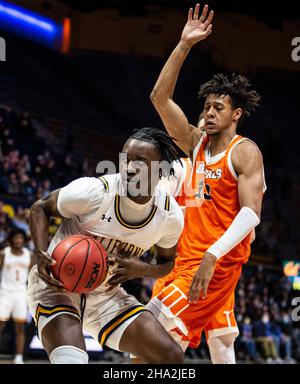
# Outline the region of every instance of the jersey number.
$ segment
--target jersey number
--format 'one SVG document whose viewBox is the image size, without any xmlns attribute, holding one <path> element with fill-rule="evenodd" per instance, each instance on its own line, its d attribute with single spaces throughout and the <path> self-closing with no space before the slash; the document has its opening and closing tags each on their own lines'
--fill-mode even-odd
<svg viewBox="0 0 300 384">
<path fill-rule="evenodd" d="M 204 196 L 205 200 L 210 200 L 212 199 L 211 194 L 211 188 L 209 184 L 205 184 L 205 188 L 206 192 L 204 192 Z"/>
<path fill-rule="evenodd" d="M 16 281 L 19 281 L 20 279 L 19 272 L 20 271 L 16 270 Z"/>
<path fill-rule="evenodd" d="M 205 184 L 205 187 L 203 195 L 205 200 L 210 200 L 212 199 L 211 194 L 211 188 L 209 184 Z M 196 192 L 195 197 L 200 198 L 202 197 L 203 188 L 204 184 L 205 183 L 201 180 L 198 185 L 199 188 L 197 194 Z"/>
</svg>

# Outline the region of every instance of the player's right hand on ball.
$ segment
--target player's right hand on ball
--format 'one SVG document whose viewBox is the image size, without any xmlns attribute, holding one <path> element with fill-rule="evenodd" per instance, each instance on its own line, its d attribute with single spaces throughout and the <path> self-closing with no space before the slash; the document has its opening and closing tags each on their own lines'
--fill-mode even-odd
<svg viewBox="0 0 300 384">
<path fill-rule="evenodd" d="M 39 273 L 39 277 L 46 283 L 58 289 L 62 289 L 63 285 L 60 281 L 55 279 L 52 275 L 51 270 L 51 265 L 53 265 L 57 262 L 53 259 L 52 259 L 48 253 L 44 251 L 39 251 L 37 257 L 37 268 Z"/>
</svg>

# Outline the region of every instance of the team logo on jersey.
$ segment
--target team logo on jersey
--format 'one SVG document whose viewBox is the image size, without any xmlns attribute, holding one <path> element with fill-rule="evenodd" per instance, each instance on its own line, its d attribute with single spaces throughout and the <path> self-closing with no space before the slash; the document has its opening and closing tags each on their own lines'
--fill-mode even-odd
<svg viewBox="0 0 300 384">
<path fill-rule="evenodd" d="M 204 174 L 205 170 L 205 164 L 202 162 L 201 161 L 198 167 L 197 166 L 196 173 L 199 174 Z"/>
<path fill-rule="evenodd" d="M 110 222 L 112 218 L 112 217 L 109 216 L 108 218 L 104 213 L 101 218 L 101 220 L 107 220 L 105 221 Z"/>
<path fill-rule="evenodd" d="M 146 249 L 141 248 L 136 245 L 120 240 L 111 238 L 110 239 L 105 237 L 97 237 L 97 238 L 103 246 L 108 253 L 112 254 L 116 254 L 119 246 L 123 244 L 123 252 L 127 254 L 125 256 L 138 258 L 145 253 Z"/>
<path fill-rule="evenodd" d="M 198 199 L 212 200 L 211 193 L 211 188 L 209 184 L 205 184 L 203 180 L 201 180 L 198 185 L 198 190 L 195 194 L 195 198 Z"/>
<path fill-rule="evenodd" d="M 185 207 L 197 207 L 201 206 L 204 200 L 203 189 L 204 185 L 205 169 L 205 163 L 202 161 L 197 161 L 194 165 L 193 169 L 195 169 L 195 173 L 193 175 L 189 175 L 189 177 L 186 177 L 183 183 L 182 191 L 185 196 Z"/>
<path fill-rule="evenodd" d="M 222 176 L 222 169 L 213 170 L 207 169 L 205 171 L 205 178 L 208 179 L 220 179 Z"/>
</svg>

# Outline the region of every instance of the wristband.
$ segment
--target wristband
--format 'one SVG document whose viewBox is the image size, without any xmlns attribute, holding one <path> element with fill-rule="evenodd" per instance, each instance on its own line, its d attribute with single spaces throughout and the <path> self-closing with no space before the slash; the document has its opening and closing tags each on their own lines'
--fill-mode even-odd
<svg viewBox="0 0 300 384">
<path fill-rule="evenodd" d="M 260 220 L 256 213 L 249 207 L 242 207 L 230 226 L 225 232 L 207 251 L 212 254 L 218 259 L 226 254 L 246 237 L 260 222 Z"/>
</svg>

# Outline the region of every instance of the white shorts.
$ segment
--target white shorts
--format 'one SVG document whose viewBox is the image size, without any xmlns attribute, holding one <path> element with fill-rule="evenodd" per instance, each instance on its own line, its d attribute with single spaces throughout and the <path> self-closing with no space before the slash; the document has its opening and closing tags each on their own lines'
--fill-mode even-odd
<svg viewBox="0 0 300 384">
<path fill-rule="evenodd" d="M 22 291 L 11 292 L 2 290 L 0 290 L 0 321 L 8 321 L 12 316 L 12 320 L 16 322 L 22 322 L 22 323 L 26 322 L 27 316 L 27 294 L 26 290 Z"/>
<path fill-rule="evenodd" d="M 68 314 L 77 317 L 82 323 L 83 327 L 93 338 L 99 342 L 102 347 L 105 345 L 115 350 L 119 350 L 119 344 L 121 337 L 125 330 L 145 309 L 134 296 L 130 295 L 123 289 L 118 287 L 107 293 L 104 293 L 101 287 L 87 294 L 78 294 L 56 289 L 48 285 L 43 281 L 39 277 L 36 264 L 30 271 L 28 279 L 28 302 L 29 308 L 35 320 L 40 341 L 42 342 L 42 331 L 46 324 L 56 317 L 62 314 Z"/>
</svg>

